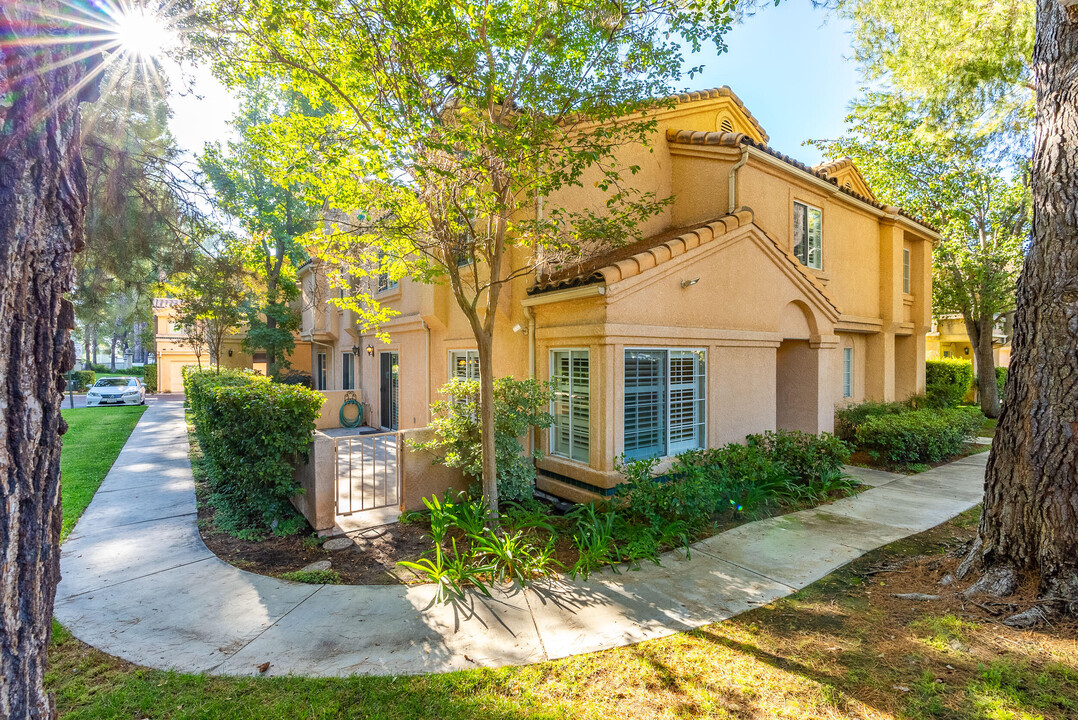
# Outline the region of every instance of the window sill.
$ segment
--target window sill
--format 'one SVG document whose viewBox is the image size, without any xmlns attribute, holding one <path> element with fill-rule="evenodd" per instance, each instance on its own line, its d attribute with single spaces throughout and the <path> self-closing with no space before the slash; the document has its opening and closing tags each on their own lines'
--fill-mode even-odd
<svg viewBox="0 0 1078 720">
<path fill-rule="evenodd" d="M 813 268 L 806 266 L 806 267 L 823 285 L 827 286 L 832 279 L 830 274 L 820 269 Z"/>
<path fill-rule="evenodd" d="M 380 303 L 391 301 L 401 297 L 401 285 L 383 291 L 377 292 L 373 295 L 373 299 Z"/>
<path fill-rule="evenodd" d="M 913 306 L 915 299 L 914 295 L 907 293 L 903 293 L 903 303 L 908 306 Z"/>
</svg>

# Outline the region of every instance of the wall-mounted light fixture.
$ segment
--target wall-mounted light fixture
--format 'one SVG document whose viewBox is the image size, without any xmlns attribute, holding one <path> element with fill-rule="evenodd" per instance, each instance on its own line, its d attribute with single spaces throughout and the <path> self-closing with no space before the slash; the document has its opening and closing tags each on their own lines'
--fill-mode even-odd
<svg viewBox="0 0 1078 720">
<path fill-rule="evenodd" d="M 374 349 L 373 345 L 369 344 L 366 347 L 366 349 L 367 355 L 373 357 L 374 355 Z"/>
<path fill-rule="evenodd" d="M 228 354 L 229 358 L 233 356 L 233 350 L 231 349 L 229 349 L 227 354 Z"/>
<path fill-rule="evenodd" d="M 358 356 L 361 354 L 362 350 L 360 346 L 358 345 L 354 345 L 351 350 L 353 355 Z"/>
<path fill-rule="evenodd" d="M 528 334 L 528 328 L 520 324 L 515 324 L 511 330 L 515 333 L 519 333 Z"/>
<path fill-rule="evenodd" d="M 681 288 L 687 288 L 696 284 L 699 282 L 700 278 L 699 277 L 688 280 L 681 280 Z"/>
<path fill-rule="evenodd" d="M 964 348 L 964 353 L 965 355 L 969 355 L 970 353 L 970 351 L 969 347 L 965 347 L 967 348 Z"/>
</svg>

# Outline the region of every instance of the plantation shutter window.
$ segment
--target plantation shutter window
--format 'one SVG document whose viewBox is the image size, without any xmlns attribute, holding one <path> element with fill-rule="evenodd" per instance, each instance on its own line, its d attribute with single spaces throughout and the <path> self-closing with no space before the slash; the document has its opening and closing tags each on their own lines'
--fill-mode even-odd
<svg viewBox="0 0 1078 720">
<path fill-rule="evenodd" d="M 843 397 L 846 398 L 852 397 L 853 354 L 853 348 L 847 347 L 843 349 Z"/>
<path fill-rule="evenodd" d="M 551 382 L 554 392 L 552 407 L 554 422 L 551 432 L 551 454 L 582 462 L 588 462 L 590 450 L 590 359 L 588 350 L 556 350 L 551 352 Z"/>
<path fill-rule="evenodd" d="M 631 459 L 667 456 L 706 446 L 706 356 L 704 350 L 665 350 L 637 349 L 625 351 L 624 390 L 624 454 Z"/>
<path fill-rule="evenodd" d="M 822 210 L 799 202 L 794 202 L 794 253 L 800 262 L 806 266 L 816 269 L 822 269 Z"/>
<path fill-rule="evenodd" d="M 702 448 L 705 444 L 705 363 L 703 351 L 691 351 L 671 350 L 669 354 L 669 443 L 668 454 L 675 454 L 691 449 Z"/>
<path fill-rule="evenodd" d="M 342 390 L 353 390 L 355 387 L 355 376 L 354 372 L 355 362 L 355 355 L 349 351 L 342 354 Z"/>
<path fill-rule="evenodd" d="M 903 248 L 903 264 L 902 268 L 903 274 L 903 278 L 902 285 L 904 293 L 909 294 L 911 285 L 910 262 L 910 250 L 907 248 Z"/>
<path fill-rule="evenodd" d="M 477 350 L 450 351 L 450 378 L 454 380 L 479 380 L 479 359 Z"/>
</svg>

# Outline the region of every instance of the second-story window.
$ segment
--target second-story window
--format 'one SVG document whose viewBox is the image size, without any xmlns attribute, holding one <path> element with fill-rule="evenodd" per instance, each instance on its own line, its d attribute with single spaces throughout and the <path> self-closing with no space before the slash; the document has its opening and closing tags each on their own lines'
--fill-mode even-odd
<svg viewBox="0 0 1078 720">
<path fill-rule="evenodd" d="M 903 292 L 907 294 L 911 293 L 910 250 L 907 248 L 903 248 L 902 258 L 903 266 L 902 264 L 903 277 L 902 284 Z"/>
<path fill-rule="evenodd" d="M 818 269 L 822 269 L 822 210 L 818 208 L 799 202 L 794 202 L 794 254 L 801 263 L 808 267 Z"/>
<path fill-rule="evenodd" d="M 378 255 L 379 267 L 379 271 L 377 279 L 377 292 L 385 292 L 398 286 L 398 281 L 391 279 L 388 271 L 385 266 L 385 252 L 380 249 Z"/>
</svg>

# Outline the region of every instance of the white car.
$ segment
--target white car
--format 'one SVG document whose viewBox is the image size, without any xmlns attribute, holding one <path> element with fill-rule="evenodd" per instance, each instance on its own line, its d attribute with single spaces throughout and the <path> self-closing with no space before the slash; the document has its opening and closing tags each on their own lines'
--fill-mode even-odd
<svg viewBox="0 0 1078 720">
<path fill-rule="evenodd" d="M 139 379 L 134 377 L 107 377 L 99 379 L 88 391 L 86 401 L 87 406 L 94 406 L 110 404 L 135 405 L 145 404 L 145 387 Z"/>
</svg>

